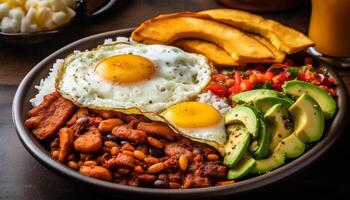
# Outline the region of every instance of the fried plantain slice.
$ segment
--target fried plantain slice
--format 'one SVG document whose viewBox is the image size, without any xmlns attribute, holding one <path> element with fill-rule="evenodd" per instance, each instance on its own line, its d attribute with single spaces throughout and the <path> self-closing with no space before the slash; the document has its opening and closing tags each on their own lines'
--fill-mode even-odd
<svg viewBox="0 0 350 200">
<path fill-rule="evenodd" d="M 289 54 L 297 52 L 314 45 L 314 42 L 310 40 L 307 36 L 295 30 L 270 19 L 266 19 L 260 16 L 247 12 L 238 10 L 230 9 L 213 9 L 199 12 L 201 14 L 207 14 L 212 18 L 220 22 L 231 25 L 241 30 L 257 34 L 268 39 L 276 48 Z M 205 17 L 205 15 L 202 16 Z"/>
<path fill-rule="evenodd" d="M 270 59 L 274 57 L 270 50 L 264 45 L 249 36 L 243 32 L 235 28 L 213 20 L 210 20 L 208 15 L 203 15 L 189 12 L 187 13 L 178 13 L 163 15 L 157 17 L 146 21 L 133 31 L 131 36 L 134 41 L 150 44 L 158 43 L 165 44 L 169 44 L 176 40 L 186 38 L 193 38 L 206 40 L 214 43 L 223 48 L 232 58 L 235 62 L 239 63 L 258 62 L 262 60 Z"/>
<path fill-rule="evenodd" d="M 217 45 L 213 43 L 207 41 L 196 39 L 180 39 L 171 44 L 184 50 L 190 52 L 202 54 L 212 61 L 215 66 L 222 67 L 235 67 L 239 66 L 239 64 L 233 60 L 231 56 L 223 49 Z"/>
<path fill-rule="evenodd" d="M 279 50 L 274 46 L 273 46 L 269 40 L 267 40 L 267 39 L 255 34 L 247 34 L 251 37 L 257 40 L 263 44 L 270 49 L 271 52 L 273 53 L 274 57 L 273 59 L 268 59 L 260 61 L 263 63 L 281 63 L 285 60 L 286 54 L 286 53 Z"/>
</svg>

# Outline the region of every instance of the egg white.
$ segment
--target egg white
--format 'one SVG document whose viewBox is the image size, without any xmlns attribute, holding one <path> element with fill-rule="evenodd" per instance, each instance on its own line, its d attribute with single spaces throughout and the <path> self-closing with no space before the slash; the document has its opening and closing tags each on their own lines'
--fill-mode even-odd
<svg viewBox="0 0 350 200">
<path fill-rule="evenodd" d="M 181 102 L 193 99 L 204 89 L 211 79 L 212 68 L 205 57 L 197 54 L 192 54 L 175 47 L 164 45 L 150 45 L 136 44 L 115 43 L 108 45 L 102 45 L 93 50 L 81 52 L 76 52 L 67 57 L 64 63 L 59 70 L 56 79 L 56 89 L 65 97 L 82 106 L 96 109 L 119 110 L 127 109 L 129 113 L 139 114 L 139 112 L 159 113 L 171 105 Z M 153 63 L 156 68 L 156 74 L 148 80 L 132 84 L 122 85 L 107 81 L 98 76 L 94 71 L 94 66 L 104 58 L 121 54 L 131 54 L 145 57 Z"/>
</svg>

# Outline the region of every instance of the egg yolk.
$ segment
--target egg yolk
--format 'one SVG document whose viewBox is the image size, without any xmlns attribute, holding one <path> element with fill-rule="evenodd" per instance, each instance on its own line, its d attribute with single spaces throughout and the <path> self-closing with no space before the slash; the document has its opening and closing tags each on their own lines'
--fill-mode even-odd
<svg viewBox="0 0 350 200">
<path fill-rule="evenodd" d="M 95 68 L 95 72 L 103 79 L 111 81 L 115 83 L 124 84 L 132 83 L 137 82 L 144 80 L 150 79 L 154 73 L 155 73 L 156 69 L 152 62 L 146 58 L 141 56 L 128 54 L 123 54 L 121 55 L 117 55 L 105 58 L 98 63 Z"/>
<path fill-rule="evenodd" d="M 208 104 L 199 102 L 184 102 L 172 106 L 167 109 L 163 114 L 166 119 L 173 124 L 178 127 L 187 128 L 201 128 L 208 127 L 217 123 L 221 121 L 222 117 L 218 110 L 212 106 Z"/>
</svg>

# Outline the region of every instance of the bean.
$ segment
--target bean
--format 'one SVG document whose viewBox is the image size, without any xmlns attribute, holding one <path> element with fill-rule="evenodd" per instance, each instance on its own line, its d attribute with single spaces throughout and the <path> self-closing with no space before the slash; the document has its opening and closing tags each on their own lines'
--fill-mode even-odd
<svg viewBox="0 0 350 200">
<path fill-rule="evenodd" d="M 77 162 L 78 167 L 79 167 L 83 166 L 84 162 L 84 161 L 81 160 Z"/>
<path fill-rule="evenodd" d="M 161 149 L 157 149 L 157 148 L 150 147 L 148 150 L 148 152 L 151 156 L 156 157 L 158 158 L 163 156 L 164 153 L 163 152 Z"/>
<path fill-rule="evenodd" d="M 125 140 L 121 140 L 123 141 L 120 141 L 120 145 L 130 144 L 130 142 Z"/>
<path fill-rule="evenodd" d="M 220 159 L 219 158 L 217 154 L 209 154 L 207 157 L 208 160 L 212 160 L 212 161 Z"/>
<path fill-rule="evenodd" d="M 142 151 L 136 150 L 134 152 L 134 157 L 140 160 L 144 160 L 146 156 Z"/>
<path fill-rule="evenodd" d="M 92 165 L 96 166 L 98 164 L 96 162 L 92 160 L 87 160 L 89 161 L 85 161 L 83 165 L 86 166 L 91 166 Z"/>
<path fill-rule="evenodd" d="M 134 169 L 135 173 L 142 174 L 144 173 L 144 171 L 142 167 L 143 166 L 138 165 L 137 167 L 136 165 Z"/>
<path fill-rule="evenodd" d="M 99 179 L 103 180 L 110 181 L 112 180 L 112 176 L 111 172 L 107 169 L 103 167 L 99 166 L 95 166 L 91 165 L 93 166 L 81 166 L 79 170 L 79 172 L 85 175 Z"/>
<path fill-rule="evenodd" d="M 114 156 L 118 154 L 119 150 L 119 148 L 117 147 L 112 147 L 110 151 L 111 155 Z"/>
<path fill-rule="evenodd" d="M 149 144 L 156 148 L 163 149 L 161 148 L 165 148 L 164 147 L 163 143 L 162 143 L 158 140 L 152 137 L 147 137 L 147 142 L 148 140 Z"/>
<path fill-rule="evenodd" d="M 129 173 L 129 169 L 124 168 L 120 168 L 116 171 L 121 174 L 128 174 Z"/>
<path fill-rule="evenodd" d="M 106 153 L 110 153 L 111 149 L 111 148 L 103 146 L 101 149 L 101 152 Z"/>
<path fill-rule="evenodd" d="M 76 157 L 75 154 L 72 153 L 68 155 L 67 160 L 70 161 L 74 161 Z"/>
<path fill-rule="evenodd" d="M 159 159 L 154 157 L 146 157 L 144 160 L 146 163 L 155 164 L 155 163 L 159 163 Z"/>
<path fill-rule="evenodd" d="M 105 136 L 105 141 L 112 141 L 117 142 L 118 141 L 117 137 L 111 134 L 109 134 Z"/>
<path fill-rule="evenodd" d="M 118 144 L 112 141 L 105 141 L 104 144 L 104 146 L 111 148 L 114 147 L 118 147 Z"/>
<path fill-rule="evenodd" d="M 115 172 L 112 174 L 114 178 L 118 178 L 122 176 L 123 175 L 117 172 Z"/>
<path fill-rule="evenodd" d="M 52 156 L 54 159 L 58 159 L 59 155 L 59 151 L 57 150 L 53 151 L 52 152 Z"/>
<path fill-rule="evenodd" d="M 187 156 L 183 155 L 182 154 L 179 158 L 179 164 L 180 168 L 182 171 L 186 171 L 188 167 L 188 160 Z"/>
<path fill-rule="evenodd" d="M 69 161 L 68 164 L 68 165 L 71 169 L 78 170 L 78 164 L 77 163 L 73 161 Z"/>
<path fill-rule="evenodd" d="M 124 150 L 121 152 L 126 155 L 128 155 L 132 157 L 134 157 L 134 153 L 132 151 Z"/>
<path fill-rule="evenodd" d="M 166 181 L 168 181 L 168 177 L 167 174 L 159 174 L 158 177 L 158 179 Z"/>
<path fill-rule="evenodd" d="M 76 113 L 77 118 L 88 117 L 89 116 L 89 112 L 88 109 L 82 107 L 78 109 Z"/>
<path fill-rule="evenodd" d="M 58 138 L 55 138 L 50 144 L 50 146 L 51 150 L 55 150 L 59 148 L 59 143 Z"/>
<path fill-rule="evenodd" d="M 110 118 L 112 119 L 107 119 L 102 121 L 99 125 L 98 128 L 103 132 L 111 132 L 114 127 L 123 125 L 124 123 L 121 119 L 115 118 Z"/>
<path fill-rule="evenodd" d="M 152 173 L 151 174 L 160 172 L 160 171 L 164 170 L 165 166 L 164 167 L 164 163 L 160 162 L 162 163 L 158 163 L 151 165 L 148 169 L 148 173 Z"/>
<path fill-rule="evenodd" d="M 145 174 L 139 174 L 141 175 L 137 175 L 137 178 L 141 181 L 139 182 L 150 183 L 154 182 L 155 178 L 156 179 L 155 175 Z"/>
<path fill-rule="evenodd" d="M 133 151 L 131 152 L 135 151 L 135 149 L 131 144 L 127 143 L 125 144 L 123 144 L 122 149 L 123 150 L 124 150 Z"/>
<path fill-rule="evenodd" d="M 160 180 L 156 180 L 153 185 L 155 186 L 153 187 L 162 188 L 169 188 L 169 182 L 168 181 Z"/>
<path fill-rule="evenodd" d="M 175 182 L 169 182 L 169 188 L 172 189 L 179 189 L 181 187 L 179 183 Z"/>
</svg>

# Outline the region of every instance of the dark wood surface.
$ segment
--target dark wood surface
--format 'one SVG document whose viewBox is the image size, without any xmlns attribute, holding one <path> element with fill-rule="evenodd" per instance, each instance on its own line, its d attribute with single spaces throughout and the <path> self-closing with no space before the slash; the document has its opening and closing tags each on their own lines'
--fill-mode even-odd
<svg viewBox="0 0 350 200">
<path fill-rule="evenodd" d="M 125 2 L 120 7 L 116 7 L 110 12 L 100 18 L 76 25 L 74 28 L 43 44 L 27 46 L 15 46 L 0 44 L 0 199 L 24 199 L 28 200 L 35 199 L 99 199 L 100 195 L 91 190 L 87 190 L 84 186 L 70 180 L 64 179 L 45 168 L 30 155 L 21 144 L 16 135 L 12 121 L 11 112 L 12 100 L 17 87 L 21 80 L 31 68 L 41 60 L 56 50 L 71 42 L 83 37 L 98 33 L 117 29 L 137 26 L 144 20 L 162 13 L 189 10 L 193 11 L 211 8 L 221 7 L 221 5 L 211 0 L 130 0 Z M 315 199 L 349 199 L 350 180 L 349 167 L 350 154 L 348 146 L 350 142 L 350 126 L 348 125 L 342 136 L 329 152 L 311 166 L 296 175 L 274 185 L 236 197 L 238 199 L 257 197 L 261 198 L 284 199 L 295 199 L 309 197 Z M 286 12 L 265 15 L 306 33 L 310 14 L 310 5 L 304 4 L 296 9 Z M 350 69 L 346 70 L 337 70 L 345 82 L 349 91 L 350 85 Z"/>
</svg>

